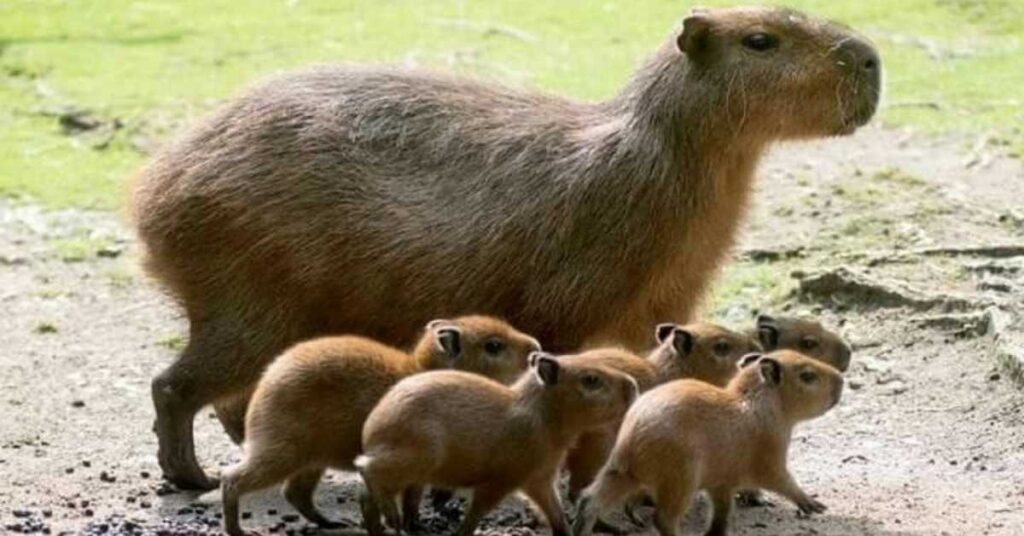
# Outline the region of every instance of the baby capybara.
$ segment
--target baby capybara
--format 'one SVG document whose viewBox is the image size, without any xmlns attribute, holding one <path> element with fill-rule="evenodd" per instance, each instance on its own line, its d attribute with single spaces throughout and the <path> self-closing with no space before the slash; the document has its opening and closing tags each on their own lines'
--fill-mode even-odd
<svg viewBox="0 0 1024 536">
<path fill-rule="evenodd" d="M 453 369 L 477 373 L 505 383 L 513 383 L 527 367 L 528 355 L 541 349 L 536 340 L 519 332 L 504 322 L 490 317 L 469 316 L 429 322 L 416 348 L 409 354 L 371 340 L 354 336 L 324 337 L 301 343 L 289 349 L 270 365 L 258 384 L 247 414 L 247 436 L 244 446 L 245 456 L 240 463 L 226 471 L 222 483 L 225 531 L 234 536 L 243 536 L 238 517 L 239 498 L 246 493 L 286 481 L 285 497 L 304 517 L 326 528 L 337 527 L 316 510 L 313 500 L 314 491 L 326 467 L 352 471 L 355 458 L 361 451 L 362 426 L 373 408 L 390 387 L 404 377 L 428 370 Z"/>
<path fill-rule="evenodd" d="M 806 494 L 794 480 L 787 467 L 787 454 L 793 428 L 800 422 L 821 416 L 839 402 L 844 379 L 835 368 L 792 351 L 784 350 L 764 355 L 752 354 L 741 361 L 741 370 L 724 389 L 695 380 L 680 380 L 664 384 L 643 394 L 627 413 L 609 460 L 594 483 L 585 490 L 578 503 L 575 536 L 589 536 L 596 519 L 603 513 L 635 494 L 647 492 L 655 498 L 657 530 L 661 536 L 677 536 L 681 520 L 697 491 L 708 490 L 713 504 L 713 519 L 707 536 L 726 536 L 734 492 L 740 487 L 751 485 L 776 491 L 796 503 L 802 513 L 823 512 L 824 506 Z"/>
<path fill-rule="evenodd" d="M 361 498 L 365 524 L 371 536 L 381 536 L 380 512 L 400 534 L 404 523 L 394 498 L 403 496 L 403 510 L 410 510 L 404 502 L 410 497 L 418 497 L 422 485 L 438 485 L 448 488 L 473 488 L 472 501 L 459 530 L 459 536 L 471 536 L 480 519 L 512 491 L 521 490 L 539 509 L 556 535 L 568 536 L 568 528 L 557 489 L 558 469 L 566 451 L 581 432 L 619 420 L 637 395 L 636 381 L 623 373 L 578 355 L 556 357 L 544 354 L 531 355 L 531 372 L 523 375 L 511 388 L 479 376 L 453 371 L 428 372 L 405 379 L 388 392 L 368 417 L 363 432 L 364 453 L 355 461 L 369 492 Z"/>
<path fill-rule="evenodd" d="M 764 351 L 768 352 L 780 349 L 794 350 L 830 365 L 841 372 L 845 372 L 849 368 L 852 352 L 849 343 L 836 333 L 826 328 L 816 319 L 794 316 L 774 316 L 762 314 L 757 317 L 755 325 L 756 335 Z"/>
<path fill-rule="evenodd" d="M 757 7 L 695 11 L 611 99 L 592 103 L 422 71 L 340 66 L 312 69 L 275 78 L 232 100 L 154 158 L 140 174 L 134 196 L 134 219 L 147 255 L 146 268 L 182 306 L 190 324 L 189 342 L 176 362 L 152 381 L 160 464 L 166 477 L 182 487 L 209 488 L 216 482 L 202 471 L 194 453 L 192 422 L 197 410 L 211 402 L 233 439 L 244 438 L 244 409 L 249 393 L 267 362 L 293 343 L 327 333 L 352 333 L 400 346 L 411 345 L 420 327 L 431 318 L 477 312 L 503 317 L 558 352 L 611 343 L 639 352 L 647 344 L 649 327 L 660 321 L 687 322 L 729 248 L 746 207 L 758 159 L 774 141 L 849 134 L 872 118 L 880 95 L 880 60 L 873 46 L 852 30 L 787 9 Z"/>
<path fill-rule="evenodd" d="M 636 379 L 641 392 L 668 381 L 690 378 L 721 386 L 727 384 L 737 371 L 737 362 L 745 355 L 758 350 L 756 343 L 751 337 L 709 322 L 696 322 L 684 326 L 666 323 L 658 325 L 655 331 L 656 347 L 644 358 L 615 349 L 598 349 L 582 353 L 594 361 L 627 373 Z M 565 463 L 570 475 L 568 486 L 569 497 L 574 500 L 580 491 L 591 483 L 610 453 L 617 433 L 619 422 L 607 428 L 586 432 L 569 452 Z"/>
</svg>

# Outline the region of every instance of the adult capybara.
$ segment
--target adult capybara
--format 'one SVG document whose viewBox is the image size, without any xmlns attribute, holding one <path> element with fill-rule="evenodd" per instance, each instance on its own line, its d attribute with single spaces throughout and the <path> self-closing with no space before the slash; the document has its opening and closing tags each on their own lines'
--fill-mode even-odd
<svg viewBox="0 0 1024 536">
<path fill-rule="evenodd" d="M 246 397 L 267 362 L 293 342 L 325 333 L 353 333 L 397 345 L 411 344 L 421 326 L 432 318 L 472 313 L 497 315 L 537 337 L 545 348 L 562 351 L 607 342 L 640 351 L 648 342 L 650 326 L 667 321 L 686 323 L 730 246 L 746 206 L 758 158 L 773 141 L 849 134 L 869 120 L 878 105 L 881 63 L 873 46 L 849 29 L 783 8 L 697 10 L 613 98 L 595 104 L 432 73 L 374 68 L 324 67 L 274 78 L 230 102 L 152 160 L 139 179 L 134 199 L 134 215 L 150 271 L 182 305 L 190 324 L 189 342 L 177 361 L 152 381 L 160 462 L 166 476 L 182 487 L 214 487 L 195 459 L 191 423 L 199 408 L 212 402 L 234 439 L 242 438 Z"/>
</svg>

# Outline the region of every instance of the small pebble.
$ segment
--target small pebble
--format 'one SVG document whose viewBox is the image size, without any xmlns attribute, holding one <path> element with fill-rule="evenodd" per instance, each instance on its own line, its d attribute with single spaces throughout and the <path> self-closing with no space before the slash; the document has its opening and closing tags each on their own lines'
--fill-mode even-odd
<svg viewBox="0 0 1024 536">
<path fill-rule="evenodd" d="M 85 406 L 85 402 L 82 400 L 75 400 L 71 402 L 71 406 L 75 408 L 81 408 Z"/>
<path fill-rule="evenodd" d="M 291 523 L 295 522 L 299 520 L 299 516 L 296 514 L 288 513 L 290 514 L 283 514 L 281 517 L 282 520 L 287 523 Z"/>
<path fill-rule="evenodd" d="M 147 471 L 141 471 L 139 474 L 140 477 L 146 479 L 146 478 L 150 478 L 151 474 Z"/>
<path fill-rule="evenodd" d="M 91 467 L 91 462 L 88 460 L 84 460 L 81 462 L 82 466 L 87 468 Z"/>
<path fill-rule="evenodd" d="M 101 481 L 107 483 L 112 483 L 116 482 L 116 477 L 106 471 L 102 471 L 99 476 Z"/>
</svg>

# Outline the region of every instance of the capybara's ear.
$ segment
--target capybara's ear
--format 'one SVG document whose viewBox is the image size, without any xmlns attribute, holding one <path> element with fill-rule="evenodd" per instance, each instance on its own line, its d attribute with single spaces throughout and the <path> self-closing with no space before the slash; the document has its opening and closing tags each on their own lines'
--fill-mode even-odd
<svg viewBox="0 0 1024 536">
<path fill-rule="evenodd" d="M 438 347 L 450 357 L 455 358 L 459 356 L 462 352 L 461 331 L 455 327 L 444 327 L 439 329 L 435 332 Z"/>
<path fill-rule="evenodd" d="M 745 368 L 762 357 L 762 354 L 757 352 L 754 352 L 743 355 L 737 363 L 739 369 Z"/>
<path fill-rule="evenodd" d="M 690 59 L 695 60 L 706 50 L 710 34 L 711 21 L 705 9 L 696 8 L 692 10 L 690 15 L 683 20 L 683 29 L 677 39 L 677 45 L 680 51 L 687 55 Z"/>
<path fill-rule="evenodd" d="M 756 320 L 757 332 L 758 338 L 764 350 L 769 351 L 775 350 L 778 346 L 779 342 L 780 334 L 777 322 L 774 318 L 768 315 L 759 315 Z"/>
<path fill-rule="evenodd" d="M 453 324 L 452 320 L 446 319 L 435 319 L 430 321 L 426 324 L 426 328 L 429 332 L 435 330 L 441 326 L 446 325 Z"/>
<path fill-rule="evenodd" d="M 535 373 L 542 384 L 550 386 L 557 384 L 559 375 L 560 367 L 559 363 L 554 357 L 547 354 L 539 354 L 534 360 Z"/>
<path fill-rule="evenodd" d="M 774 386 L 780 384 L 782 380 L 782 368 L 780 363 L 776 360 L 769 357 L 763 357 L 758 361 L 759 371 L 763 380 L 770 385 Z"/>
<path fill-rule="evenodd" d="M 678 324 L 668 323 L 657 324 L 656 331 L 656 339 L 659 344 L 664 343 L 667 338 L 672 334 L 673 330 L 677 328 Z"/>
<path fill-rule="evenodd" d="M 672 343 L 674 348 L 680 357 L 688 356 L 693 350 L 695 343 L 695 336 L 689 331 L 680 327 L 676 327 L 672 332 L 673 336 Z"/>
</svg>

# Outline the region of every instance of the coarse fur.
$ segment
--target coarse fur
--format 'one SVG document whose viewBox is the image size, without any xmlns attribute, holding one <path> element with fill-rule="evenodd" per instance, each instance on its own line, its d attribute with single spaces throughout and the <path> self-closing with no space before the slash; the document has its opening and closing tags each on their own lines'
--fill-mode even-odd
<svg viewBox="0 0 1024 536">
<path fill-rule="evenodd" d="M 758 349 L 757 343 L 747 335 L 730 330 L 722 326 L 705 322 L 697 322 L 683 326 L 672 324 L 660 324 L 655 331 L 657 346 L 645 359 L 622 350 L 604 349 L 592 350 L 579 355 L 626 373 L 636 379 L 641 393 L 663 382 L 689 378 L 723 386 L 735 375 L 739 358 Z M 620 423 L 616 422 L 608 427 L 584 433 L 567 455 L 566 466 L 570 475 L 568 489 L 570 499 L 575 500 L 583 489 L 591 484 L 611 452 Z"/>
<path fill-rule="evenodd" d="M 481 517 L 518 488 L 536 505 L 557 536 L 569 534 L 556 486 L 558 470 L 566 451 L 582 432 L 619 420 L 637 395 L 636 381 L 626 374 L 579 356 L 533 355 L 531 371 L 510 388 L 481 377 L 453 371 L 429 372 L 403 380 L 387 393 L 367 419 L 363 432 L 364 454 L 355 462 L 369 491 L 361 500 L 365 524 L 371 536 L 381 535 L 380 514 L 400 533 L 404 524 L 394 499 L 403 496 L 403 510 L 409 510 L 406 499 L 417 496 L 422 485 L 438 485 L 448 488 L 473 488 L 472 502 L 459 530 L 460 536 L 471 536 Z"/>
<path fill-rule="evenodd" d="M 689 379 L 666 383 L 642 395 L 627 413 L 610 458 L 593 485 L 584 491 L 578 506 L 575 536 L 589 536 L 597 516 L 639 492 L 650 493 L 655 499 L 657 528 L 661 536 L 677 536 L 680 522 L 696 492 L 706 490 L 711 496 L 714 512 L 708 536 L 725 536 L 735 490 L 754 487 L 773 490 L 795 502 L 803 513 L 822 512 L 825 506 L 808 496 L 796 483 L 787 468 L 787 451 L 795 424 L 824 414 L 840 400 L 843 382 L 841 374 L 830 366 L 787 349 L 762 356 L 757 354 L 742 359 L 743 370 L 724 388 Z"/>
<path fill-rule="evenodd" d="M 301 343 L 288 350 L 270 365 L 258 384 L 248 411 L 243 461 L 225 471 L 222 483 L 225 531 L 233 536 L 243 535 L 238 518 L 239 499 L 245 494 L 286 481 L 285 497 L 300 513 L 323 527 L 338 527 L 315 509 L 313 501 L 314 490 L 326 467 L 352 471 L 355 458 L 361 451 L 362 426 L 371 410 L 390 388 L 402 378 L 427 370 L 456 369 L 480 374 L 510 384 L 526 369 L 529 353 L 541 350 L 537 341 L 498 319 L 480 316 L 469 316 L 454 319 L 431 321 L 411 354 L 359 336 L 324 337 Z"/>
<path fill-rule="evenodd" d="M 499 316 L 537 336 L 546 348 L 562 352 L 609 343 L 640 351 L 656 321 L 688 322 L 729 248 L 746 207 L 758 158 L 773 141 L 848 134 L 871 119 L 879 99 L 880 67 L 874 47 L 850 29 L 780 8 L 738 8 L 696 12 L 607 102 L 587 103 L 424 71 L 332 66 L 283 75 L 260 85 L 227 104 L 157 156 L 143 169 L 134 192 L 134 220 L 147 254 L 146 268 L 183 307 L 190 325 L 189 340 L 179 359 L 152 382 L 160 463 L 166 477 L 182 487 L 207 488 L 216 484 L 195 459 L 191 421 L 198 409 L 212 402 L 233 439 L 244 437 L 242 417 L 249 392 L 269 360 L 297 341 L 329 333 L 353 333 L 401 346 L 411 343 L 421 325 L 431 318 L 477 312 Z M 776 49 L 750 50 L 743 40 L 756 32 L 779 36 Z"/>
</svg>

